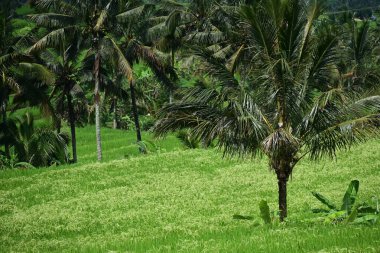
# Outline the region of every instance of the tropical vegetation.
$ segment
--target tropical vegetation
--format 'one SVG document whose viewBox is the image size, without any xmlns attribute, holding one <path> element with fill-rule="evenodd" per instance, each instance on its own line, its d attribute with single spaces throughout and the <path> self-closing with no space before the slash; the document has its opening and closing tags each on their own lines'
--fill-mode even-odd
<svg viewBox="0 0 380 253">
<path fill-rule="evenodd" d="M 19 1 L 3 0 L 0 4 L 0 167 L 4 183 L 26 170 L 26 175 L 42 175 L 43 171 L 86 171 L 95 166 L 107 168 L 116 160 L 128 168 L 131 156 L 142 165 L 131 165 L 133 171 L 139 166 L 152 166 L 152 159 L 162 162 L 173 154 L 180 156 L 198 154 L 206 160 L 219 156 L 217 164 L 226 167 L 235 162 L 251 166 L 256 178 L 270 173 L 255 168 L 264 161 L 276 177 L 278 196 L 276 209 L 271 206 L 273 197 L 256 196 L 254 206 L 260 210 L 263 223 L 257 223 L 255 217 L 231 213 L 230 218 L 259 225 L 284 226 L 293 219 L 292 210 L 301 212 L 292 204 L 296 195 L 289 190 L 289 182 L 306 163 L 318 166 L 328 160 L 344 158 L 357 146 L 368 148 L 365 143 L 377 143 L 380 132 L 380 3 L 376 0 L 361 1 L 319 0 L 211 0 L 90 0 L 37 0 Z M 351 181 L 340 208 L 322 194 L 313 192 L 314 196 L 330 209 L 318 209 L 319 220 L 308 217 L 307 224 L 324 220 L 326 224 L 377 226 L 379 211 L 378 204 L 356 201 L 361 171 L 354 169 L 351 178 L 345 178 L 345 184 Z M 116 146 L 109 145 L 109 138 L 118 138 Z M 174 159 L 170 169 L 181 165 Z M 234 187 L 243 188 L 237 180 Z M 374 189 L 372 200 L 378 199 Z M 367 164 L 376 164 L 376 159 Z M 329 176 L 334 171 L 325 171 Z M 10 234 L 8 229 L 0 231 Z"/>
</svg>

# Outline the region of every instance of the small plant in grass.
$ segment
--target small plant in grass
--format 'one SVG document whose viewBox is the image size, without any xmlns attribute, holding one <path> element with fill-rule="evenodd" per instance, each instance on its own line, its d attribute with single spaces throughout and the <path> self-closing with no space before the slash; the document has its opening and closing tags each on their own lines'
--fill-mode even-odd
<svg viewBox="0 0 380 253">
<path fill-rule="evenodd" d="M 145 154 L 147 154 L 153 152 L 159 152 L 161 151 L 161 147 L 153 141 L 145 140 L 146 141 L 141 141 L 137 143 L 138 148 L 139 148 L 140 153 Z"/>
<path fill-rule="evenodd" d="M 275 219 L 274 215 L 275 214 L 270 212 L 270 209 L 268 204 L 267 201 L 263 200 L 262 199 L 259 205 L 260 213 L 260 215 L 265 224 L 272 224 Z"/>
<path fill-rule="evenodd" d="M 311 209 L 315 213 L 321 213 L 326 214 L 319 219 L 326 223 L 344 223 L 367 224 L 372 224 L 376 223 L 379 217 L 379 209 L 378 200 L 376 197 L 377 207 L 375 208 L 364 202 L 362 203 L 356 203 L 356 200 L 359 188 L 359 180 L 352 180 L 349 185 L 345 193 L 342 201 L 342 205 L 338 207 L 331 201 L 327 198 L 321 194 L 316 192 L 312 192 L 313 196 L 315 196 L 319 201 L 325 205 L 329 209 Z"/>
<path fill-rule="evenodd" d="M 266 200 L 261 200 L 259 204 L 260 216 L 262 220 L 265 225 L 273 225 L 279 222 L 278 216 L 274 211 L 270 211 L 270 208 Z M 251 216 L 247 216 L 235 214 L 233 217 L 234 219 L 245 220 L 253 220 L 255 219 Z"/>
</svg>

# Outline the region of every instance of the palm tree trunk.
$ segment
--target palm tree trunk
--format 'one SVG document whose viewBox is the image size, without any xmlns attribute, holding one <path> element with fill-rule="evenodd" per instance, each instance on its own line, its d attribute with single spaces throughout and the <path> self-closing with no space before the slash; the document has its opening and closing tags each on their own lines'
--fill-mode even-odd
<svg viewBox="0 0 380 253">
<path fill-rule="evenodd" d="M 62 128 L 61 123 L 61 119 L 60 118 L 55 120 L 56 121 L 55 126 L 56 124 L 56 130 L 58 134 L 61 133 L 61 126 Z"/>
<path fill-rule="evenodd" d="M 135 89 L 133 81 L 130 82 L 130 86 L 132 105 L 132 110 L 134 118 L 135 128 L 136 128 L 137 142 L 141 142 L 142 141 L 141 132 L 139 121 L 139 117 L 137 107 L 136 98 Z"/>
<path fill-rule="evenodd" d="M 173 92 L 171 88 L 169 91 L 169 104 L 172 104 L 173 102 Z"/>
<path fill-rule="evenodd" d="M 97 151 L 97 157 L 98 161 L 102 161 L 102 151 L 101 138 L 100 117 L 100 99 L 101 101 L 100 92 L 100 55 L 98 45 L 99 39 L 99 35 L 96 35 L 95 42 L 96 53 L 95 58 L 94 70 L 95 88 L 94 92 L 95 106 L 95 125 L 96 129 Z"/>
<path fill-rule="evenodd" d="M 288 179 L 287 176 L 283 175 L 279 175 L 278 178 L 278 184 L 279 202 L 280 220 L 282 223 L 287 216 L 287 183 Z"/>
<path fill-rule="evenodd" d="M 289 157 L 285 157 L 287 158 L 279 159 L 274 159 L 271 161 L 271 165 L 272 169 L 274 169 L 276 173 L 278 182 L 278 201 L 280 216 L 280 220 L 282 223 L 287 216 L 287 183 L 290 175 L 295 164 L 291 161 L 295 159 L 289 159 Z"/>
<path fill-rule="evenodd" d="M 67 95 L 68 105 L 69 117 L 71 133 L 72 146 L 73 158 L 73 163 L 75 163 L 77 162 L 76 137 L 75 119 L 74 110 L 72 102 L 72 97 L 69 91 Z"/>
<path fill-rule="evenodd" d="M 7 109 L 6 101 L 3 101 L 1 111 L 2 111 L 2 115 L 3 123 L 2 121 L 4 131 L 6 131 L 7 127 L 7 114 L 6 107 Z M 7 143 L 6 142 L 4 146 L 5 150 L 5 154 L 8 159 L 10 158 L 10 153 L 9 144 Z"/>
<path fill-rule="evenodd" d="M 113 111 L 114 115 L 113 122 L 113 129 L 117 129 L 118 128 L 117 115 L 117 99 L 115 96 L 114 100 Z"/>
<path fill-rule="evenodd" d="M 174 70 L 175 62 L 175 52 L 172 48 L 171 53 L 171 61 L 172 67 Z M 169 104 L 172 104 L 173 102 L 173 88 L 170 87 L 169 90 Z"/>
</svg>

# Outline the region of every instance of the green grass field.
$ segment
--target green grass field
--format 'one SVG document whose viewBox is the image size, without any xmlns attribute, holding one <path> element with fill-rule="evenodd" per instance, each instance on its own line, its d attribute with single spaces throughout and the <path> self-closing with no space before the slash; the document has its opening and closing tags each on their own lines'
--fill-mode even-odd
<svg viewBox="0 0 380 253">
<path fill-rule="evenodd" d="M 268 170 L 266 159 L 248 160 L 226 160 L 221 158 L 221 153 L 214 150 L 185 150 L 174 136 L 157 143 L 148 155 L 139 155 L 137 147 L 134 143 L 134 133 L 103 129 L 104 162 L 96 163 L 95 131 L 93 127 L 78 129 L 78 147 L 79 163 L 75 165 L 32 170 L 12 170 L 0 171 L 0 252 L 7 252 L 380 252 L 380 225 L 369 226 L 359 225 L 326 225 L 310 221 L 317 216 L 311 212 L 311 208 L 322 207 L 310 192 L 316 189 L 339 204 L 350 179 L 360 179 L 359 200 L 370 202 L 373 195 L 380 197 L 380 141 L 374 140 L 344 153 L 340 153 L 337 161 L 326 160 L 317 163 L 305 160 L 296 168 L 292 179 L 289 183 L 289 218 L 285 224 L 270 226 L 260 225 L 258 205 L 261 199 L 266 199 L 273 211 L 277 205 L 277 185 L 274 174 Z M 250 221 L 234 220 L 233 214 L 251 215 L 256 218 Z M 144 133 L 144 139 L 152 140 L 151 134 Z"/>
</svg>

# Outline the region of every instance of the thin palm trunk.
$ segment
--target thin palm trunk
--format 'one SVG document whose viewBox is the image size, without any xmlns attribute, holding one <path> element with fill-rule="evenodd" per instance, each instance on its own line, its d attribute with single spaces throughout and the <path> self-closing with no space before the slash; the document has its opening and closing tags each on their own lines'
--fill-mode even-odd
<svg viewBox="0 0 380 253">
<path fill-rule="evenodd" d="M 170 87 L 169 94 L 169 104 L 172 104 L 173 102 L 173 91 Z"/>
<path fill-rule="evenodd" d="M 6 107 L 7 109 L 6 102 L 7 101 L 3 101 L 1 111 L 2 111 L 2 115 L 3 123 L 2 121 L 4 131 L 6 131 L 7 127 L 7 112 Z M 4 146 L 5 150 L 5 154 L 7 158 L 10 158 L 10 153 L 9 144 L 7 143 L 6 142 Z"/>
<path fill-rule="evenodd" d="M 100 104 L 101 100 L 100 93 L 100 61 L 99 44 L 98 46 L 99 40 L 99 35 L 96 35 L 95 42 L 96 53 L 95 56 L 94 70 L 95 88 L 94 92 L 95 106 L 95 123 L 96 129 L 97 151 L 97 158 L 100 162 L 102 159 L 102 149 L 101 138 L 100 117 Z"/>
<path fill-rule="evenodd" d="M 175 62 L 175 52 L 173 48 L 171 51 L 171 61 L 172 67 L 174 70 Z M 173 102 L 173 89 L 171 86 L 169 89 L 169 104 L 172 104 Z"/>
<path fill-rule="evenodd" d="M 76 138 L 76 134 L 75 119 L 74 110 L 72 102 L 72 97 L 69 91 L 67 95 L 68 105 L 69 117 L 71 133 L 72 146 L 73 158 L 73 163 L 76 163 L 77 161 Z"/>
<path fill-rule="evenodd" d="M 142 141 L 141 132 L 139 121 L 139 117 L 137 107 L 135 90 L 134 83 L 133 81 L 130 82 L 130 86 L 132 105 L 132 110 L 134 118 L 135 128 L 136 128 L 137 142 L 141 142 Z"/>
<path fill-rule="evenodd" d="M 114 100 L 113 111 L 114 115 L 113 122 L 113 128 L 116 129 L 118 128 L 117 115 L 117 99 L 115 96 Z"/>
<path fill-rule="evenodd" d="M 58 119 L 55 124 L 56 126 L 56 130 L 58 134 L 61 133 L 61 126 L 62 128 L 61 124 L 61 120 L 59 119 Z"/>
</svg>

